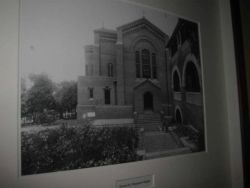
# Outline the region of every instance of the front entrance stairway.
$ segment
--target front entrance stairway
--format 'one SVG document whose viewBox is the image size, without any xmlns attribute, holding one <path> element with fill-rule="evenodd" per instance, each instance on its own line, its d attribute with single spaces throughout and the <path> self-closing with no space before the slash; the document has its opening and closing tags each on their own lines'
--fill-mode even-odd
<svg viewBox="0 0 250 188">
<path fill-rule="evenodd" d="M 161 119 L 159 114 L 148 111 L 138 115 L 136 122 L 136 127 L 139 128 L 140 132 L 140 139 L 138 151 L 142 154 L 144 159 L 149 159 L 161 157 L 183 153 L 189 153 L 190 151 L 189 149 L 179 145 L 172 136 L 171 134 L 161 131 L 162 124 Z"/>
<path fill-rule="evenodd" d="M 143 128 L 145 132 L 158 131 L 160 130 L 161 126 L 161 122 L 160 115 L 156 113 L 150 112 L 144 112 L 146 113 L 138 114 L 138 117 L 136 121 L 136 126 L 139 128 Z"/>
<path fill-rule="evenodd" d="M 159 132 L 153 131 L 155 132 L 148 132 L 144 133 L 145 143 L 145 148 L 146 152 L 151 152 L 162 151 L 170 149 L 174 149 L 178 148 L 178 147 L 175 141 L 174 141 L 169 133 Z"/>
</svg>

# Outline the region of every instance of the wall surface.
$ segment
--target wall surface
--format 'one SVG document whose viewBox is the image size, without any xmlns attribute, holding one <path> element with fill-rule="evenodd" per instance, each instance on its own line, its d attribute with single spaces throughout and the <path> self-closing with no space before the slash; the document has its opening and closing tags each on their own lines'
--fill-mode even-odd
<svg viewBox="0 0 250 188">
<path fill-rule="evenodd" d="M 18 130 L 17 126 L 18 98 L 18 20 L 19 0 L 0 0 L 0 82 L 1 86 L 0 95 L 0 130 L 0 187 L 6 188 L 11 187 L 21 187 L 25 188 L 34 187 L 38 188 L 61 187 L 108 188 L 115 187 L 116 180 L 123 179 L 151 174 L 155 174 L 155 187 L 160 188 L 175 187 L 196 188 L 217 188 L 227 188 L 233 186 L 238 188 L 242 187 L 241 170 L 239 131 L 238 106 L 237 97 L 233 49 L 228 0 L 220 0 L 221 4 L 214 0 L 205 0 L 201 1 L 193 0 L 132 0 L 135 2 L 159 8 L 168 10 L 177 14 L 200 22 L 203 71 L 203 81 L 205 97 L 204 99 L 205 103 L 207 144 L 207 152 L 183 155 L 139 162 L 86 169 L 20 177 L 18 175 Z"/>
<path fill-rule="evenodd" d="M 247 83 L 248 95 L 248 99 L 250 99 L 250 82 L 249 84 L 250 78 L 250 23 L 249 25 L 250 13 L 249 11 L 250 7 L 250 1 L 246 0 L 241 0 L 240 2 L 241 16 L 241 20 L 243 36 L 242 35 L 243 39 L 244 50 L 246 71 Z M 248 100 L 249 104 L 248 104 L 250 107 L 250 100 Z"/>
<path fill-rule="evenodd" d="M 231 19 L 230 10 L 230 5 L 229 1 L 225 0 L 220 0 L 220 15 L 221 29 L 222 51 L 222 56 L 224 64 L 225 82 L 226 95 L 225 99 L 227 100 L 228 125 L 229 145 L 230 159 L 231 175 L 231 179 L 232 187 L 243 187 L 243 178 L 242 157 L 241 140 L 240 125 L 239 104 L 237 82 L 236 70 L 235 59 L 235 54 L 233 44 L 233 35 Z"/>
</svg>

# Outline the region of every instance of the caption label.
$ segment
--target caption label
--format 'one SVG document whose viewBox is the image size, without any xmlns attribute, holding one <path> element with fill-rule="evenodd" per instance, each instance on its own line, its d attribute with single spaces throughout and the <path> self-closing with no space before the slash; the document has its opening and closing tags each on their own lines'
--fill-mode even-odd
<svg viewBox="0 0 250 188">
<path fill-rule="evenodd" d="M 145 176 L 133 178 L 121 180 L 118 180 L 116 183 L 116 188 L 153 188 L 154 186 L 154 176 L 152 175 L 148 175 L 146 176 Z"/>
</svg>

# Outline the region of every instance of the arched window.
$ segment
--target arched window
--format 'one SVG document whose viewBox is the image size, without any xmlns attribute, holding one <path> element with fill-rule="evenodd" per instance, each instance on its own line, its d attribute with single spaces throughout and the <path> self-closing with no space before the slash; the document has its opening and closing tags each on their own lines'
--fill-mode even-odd
<svg viewBox="0 0 250 188">
<path fill-rule="evenodd" d="M 89 90 L 89 99 L 93 99 L 94 95 L 94 89 L 92 88 L 88 88 Z"/>
<path fill-rule="evenodd" d="M 173 87 L 174 91 L 180 91 L 180 79 L 178 74 L 176 70 L 175 69 L 173 76 Z"/>
<path fill-rule="evenodd" d="M 157 69 L 156 58 L 156 54 L 154 53 L 152 53 L 152 74 L 154 75 L 152 75 L 155 80 L 157 77 Z"/>
<path fill-rule="evenodd" d="M 108 75 L 109 77 L 113 77 L 113 65 L 114 64 L 110 63 L 108 65 Z"/>
<path fill-rule="evenodd" d="M 157 64 L 156 53 L 151 53 L 148 49 L 144 49 L 140 51 L 136 51 L 135 54 L 136 73 L 136 78 L 152 78 L 157 79 Z"/>
<path fill-rule="evenodd" d="M 195 63 L 189 62 L 188 61 L 187 66 L 185 72 L 185 89 L 190 92 L 200 92 L 200 86 L 198 72 L 194 64 Z"/>
<path fill-rule="evenodd" d="M 141 66 L 140 57 L 140 53 L 141 52 L 137 51 L 135 53 L 135 62 L 136 74 L 136 78 L 140 78 L 141 76 Z"/>
<path fill-rule="evenodd" d="M 141 57 L 142 55 L 142 77 L 145 78 L 150 78 L 151 76 L 151 70 L 150 59 L 150 55 L 149 50 L 145 49 L 143 49 L 142 52 Z"/>
<path fill-rule="evenodd" d="M 136 58 L 136 78 L 140 78 L 141 76 L 141 70 L 140 65 L 141 67 L 140 62 L 140 52 L 138 51 L 137 50 L 135 54 Z"/>
</svg>

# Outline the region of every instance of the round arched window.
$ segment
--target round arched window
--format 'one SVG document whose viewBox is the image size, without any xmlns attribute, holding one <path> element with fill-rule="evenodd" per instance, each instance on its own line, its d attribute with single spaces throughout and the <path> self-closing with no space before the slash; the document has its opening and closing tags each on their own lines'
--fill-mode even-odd
<svg viewBox="0 0 250 188">
<path fill-rule="evenodd" d="M 136 78 L 144 78 L 148 79 L 152 78 L 153 79 L 157 79 L 157 68 L 158 70 L 157 63 L 157 57 L 156 53 L 151 51 L 148 49 L 141 49 L 143 50 L 139 50 L 135 51 L 135 62 L 136 74 Z"/>
<path fill-rule="evenodd" d="M 150 58 L 150 54 L 149 50 L 145 49 L 143 49 L 142 52 L 142 77 L 145 78 L 150 78 L 151 76 L 151 71 Z"/>
<path fill-rule="evenodd" d="M 110 63 L 108 65 L 108 75 L 109 77 L 113 77 L 113 65 L 114 64 Z"/>
</svg>

